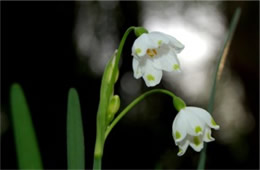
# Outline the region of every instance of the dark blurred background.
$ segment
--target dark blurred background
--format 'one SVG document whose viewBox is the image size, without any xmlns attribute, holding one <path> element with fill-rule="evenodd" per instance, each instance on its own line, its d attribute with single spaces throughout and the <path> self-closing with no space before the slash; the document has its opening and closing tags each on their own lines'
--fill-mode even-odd
<svg viewBox="0 0 260 170">
<path fill-rule="evenodd" d="M 129 26 L 144 26 L 150 31 L 160 31 L 174 36 L 184 44 L 185 48 L 179 57 L 182 65 L 182 73 L 164 73 L 163 81 L 155 88 L 164 88 L 174 92 L 185 100 L 187 104 L 207 108 L 207 104 L 218 54 L 226 36 L 231 19 L 237 7 L 241 7 L 242 13 L 230 49 L 222 76 L 217 88 L 217 96 L 213 115 L 222 129 L 213 132 L 216 141 L 208 145 L 206 167 L 210 169 L 259 169 L 259 1 L 243 2 L 205 2 L 197 1 L 173 2 L 167 1 L 163 2 L 135 1 L 128 2 L 110 1 L 79 1 L 75 2 L 1 2 L 1 169 L 17 168 L 15 148 L 10 116 L 9 91 L 12 83 L 17 82 L 23 87 L 32 115 L 45 169 L 67 169 L 66 154 L 66 116 L 67 94 L 70 87 L 75 87 L 79 93 L 83 119 L 86 150 L 86 168 L 92 168 L 95 137 L 95 122 L 99 99 L 99 92 L 102 73 L 107 61 L 117 47 L 124 32 Z M 171 126 L 176 113 L 170 98 L 163 95 L 157 94 L 148 98 L 137 106 L 122 119 L 109 136 L 105 145 L 103 161 L 103 168 L 142 169 L 189 169 L 196 168 L 200 154 L 189 148 L 183 157 L 177 157 L 178 150 L 172 138 Z M 121 110 L 136 97 L 148 89 L 141 79 L 137 80 L 133 79 L 131 47 L 136 37 L 132 32 L 126 42 L 120 62 L 120 74 L 115 93 L 121 96 Z"/>
</svg>

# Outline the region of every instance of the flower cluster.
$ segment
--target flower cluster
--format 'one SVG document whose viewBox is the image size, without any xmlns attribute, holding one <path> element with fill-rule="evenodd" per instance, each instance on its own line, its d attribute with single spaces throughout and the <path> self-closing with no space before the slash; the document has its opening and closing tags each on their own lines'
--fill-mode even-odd
<svg viewBox="0 0 260 170">
<path fill-rule="evenodd" d="M 181 109 L 175 118 L 172 126 L 173 136 L 175 143 L 179 148 L 178 156 L 182 156 L 186 151 L 188 146 L 190 145 L 194 150 L 198 152 L 202 150 L 203 146 L 203 142 L 209 142 L 214 141 L 214 139 L 211 135 L 211 128 L 212 128 L 218 131 L 219 127 L 209 113 L 205 110 L 201 108 L 195 107 L 183 107 L 185 108 Z"/>
<path fill-rule="evenodd" d="M 149 33 L 141 29 L 141 33 L 138 32 L 138 37 L 135 41 L 132 48 L 133 63 L 132 63 L 134 74 L 135 79 L 141 78 L 142 76 L 147 86 L 150 87 L 154 86 L 160 83 L 162 77 L 163 71 L 180 71 L 180 63 L 176 55 L 184 49 L 184 45 L 172 36 L 163 33 L 157 32 L 151 32 Z M 175 143 L 179 148 L 178 156 L 182 156 L 186 151 L 189 145 L 196 151 L 199 152 L 201 151 L 205 142 L 210 142 L 215 140 L 211 135 L 211 128 L 218 130 L 220 126 L 216 124 L 209 112 L 201 108 L 195 107 L 187 107 L 184 101 L 180 98 L 175 96 L 174 99 L 174 106 L 179 112 L 175 118 L 172 126 L 173 136 Z"/>
<path fill-rule="evenodd" d="M 134 77 L 137 79 L 143 77 L 145 82 L 148 87 L 154 86 L 160 83 L 162 76 L 162 71 L 169 71 L 167 72 L 176 71 L 180 71 L 180 65 L 179 61 L 177 57 L 177 53 L 179 53 L 183 50 L 184 46 L 178 40 L 171 36 L 163 33 L 157 32 L 152 32 L 148 33 L 144 33 L 139 37 L 135 41 L 132 48 L 133 61 L 132 66 L 133 64 Z"/>
</svg>

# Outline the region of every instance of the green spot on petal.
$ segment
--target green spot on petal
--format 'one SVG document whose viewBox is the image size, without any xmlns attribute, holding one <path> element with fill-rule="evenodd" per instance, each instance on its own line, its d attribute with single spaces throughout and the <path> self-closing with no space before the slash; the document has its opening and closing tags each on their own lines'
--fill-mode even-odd
<svg viewBox="0 0 260 170">
<path fill-rule="evenodd" d="M 149 74 L 147 76 L 148 81 L 154 81 L 155 79 L 155 77 L 153 75 Z"/>
<path fill-rule="evenodd" d="M 193 139 L 193 141 L 196 146 L 200 145 L 201 141 L 200 143 L 200 140 L 198 136 L 195 136 Z"/>
<path fill-rule="evenodd" d="M 214 119 L 211 119 L 211 123 L 213 126 L 217 126 L 216 121 L 215 123 Z"/>
<path fill-rule="evenodd" d="M 177 64 L 174 64 L 173 67 L 174 70 L 179 70 L 180 68 L 181 67 Z"/>
<path fill-rule="evenodd" d="M 202 131 L 202 128 L 200 126 L 196 126 L 195 128 L 195 132 L 198 133 Z"/>
<path fill-rule="evenodd" d="M 210 141 L 211 140 L 211 136 L 209 132 L 207 133 L 207 137 Z"/>
<path fill-rule="evenodd" d="M 143 51 L 139 48 L 138 48 L 134 51 L 138 54 L 142 52 Z"/>
<path fill-rule="evenodd" d="M 181 133 L 178 131 L 176 131 L 175 134 L 176 139 L 180 139 L 181 137 Z"/>
<path fill-rule="evenodd" d="M 158 43 L 158 45 L 161 45 L 162 44 L 162 40 L 159 40 Z"/>
</svg>

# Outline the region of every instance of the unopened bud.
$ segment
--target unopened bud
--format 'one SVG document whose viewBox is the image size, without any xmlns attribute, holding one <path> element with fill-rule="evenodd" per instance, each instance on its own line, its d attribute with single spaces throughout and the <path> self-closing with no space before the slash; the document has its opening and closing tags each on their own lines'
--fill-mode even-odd
<svg viewBox="0 0 260 170">
<path fill-rule="evenodd" d="M 118 95 L 114 95 L 111 99 L 108 107 L 107 114 L 107 118 L 109 124 L 113 119 L 115 114 L 116 114 L 120 107 L 120 99 Z"/>
<path fill-rule="evenodd" d="M 119 69 L 114 70 L 116 71 L 115 75 L 116 74 L 115 80 L 115 84 L 117 82 L 119 75 Z"/>
<path fill-rule="evenodd" d="M 107 76 L 106 75 L 107 82 L 111 82 L 112 74 L 113 74 L 113 70 L 116 69 L 115 66 L 115 62 L 117 51 L 116 49 L 112 57 L 112 59 L 113 60 L 109 61 L 106 72 Z"/>
</svg>

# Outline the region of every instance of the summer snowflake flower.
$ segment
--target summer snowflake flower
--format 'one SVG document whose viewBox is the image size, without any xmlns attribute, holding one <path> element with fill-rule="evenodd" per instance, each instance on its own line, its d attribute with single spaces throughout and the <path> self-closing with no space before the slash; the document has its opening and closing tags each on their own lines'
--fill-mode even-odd
<svg viewBox="0 0 260 170">
<path fill-rule="evenodd" d="M 135 41 L 132 48 L 133 61 L 133 65 L 134 77 L 137 79 L 143 77 L 145 82 L 148 87 L 156 85 L 160 83 L 162 76 L 162 71 L 169 71 L 167 72 L 176 71 L 180 71 L 180 65 L 179 61 L 177 57 L 177 53 L 180 53 L 183 49 L 185 45 L 182 44 L 172 36 L 163 33 L 157 32 L 152 32 L 150 33 L 144 33 L 139 37 Z"/>
<path fill-rule="evenodd" d="M 194 150 L 198 152 L 202 150 L 203 146 L 203 142 L 210 142 L 215 140 L 211 135 L 211 128 L 218 130 L 220 126 L 216 124 L 216 123 L 210 114 L 205 110 L 201 108 L 195 107 L 184 107 L 184 108 L 180 110 L 175 119 L 173 123 L 172 129 L 173 131 L 173 137 L 175 141 L 175 144 L 178 145 L 179 149 L 178 156 L 182 156 L 186 151 L 188 146 L 190 145 Z"/>
</svg>

